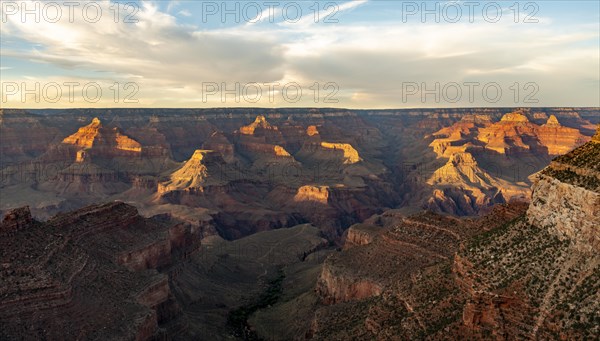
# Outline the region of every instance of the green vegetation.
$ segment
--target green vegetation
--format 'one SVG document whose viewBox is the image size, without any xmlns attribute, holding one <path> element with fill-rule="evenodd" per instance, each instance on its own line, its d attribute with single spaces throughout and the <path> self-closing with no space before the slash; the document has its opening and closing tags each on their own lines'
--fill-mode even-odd
<svg viewBox="0 0 600 341">
<path fill-rule="evenodd" d="M 504 234 L 508 231 L 510 226 L 520 221 L 525 221 L 525 216 L 523 215 L 512 220 L 498 227 L 480 234 L 474 236 L 470 241 L 468 245 L 468 249 L 476 249 L 486 244 L 500 236 Z"/>
<path fill-rule="evenodd" d="M 555 178 L 563 182 L 582 187 L 591 190 L 598 191 L 600 188 L 600 179 L 598 175 L 600 171 L 600 143 L 587 143 L 564 155 L 555 158 L 553 162 L 558 163 L 545 169 L 541 173 Z M 579 172 L 580 168 L 584 172 Z"/>
<path fill-rule="evenodd" d="M 564 155 L 558 157 L 553 160 L 556 162 L 581 168 L 585 168 L 593 170 L 600 171 L 600 144 L 596 143 L 587 143 L 583 145 Z"/>
<path fill-rule="evenodd" d="M 578 174 L 573 171 L 569 170 L 557 170 L 550 167 L 542 171 L 542 174 L 550 176 L 562 182 L 585 188 L 589 190 L 596 191 L 600 188 L 600 179 L 594 176 L 586 176 Z"/>
<path fill-rule="evenodd" d="M 273 305 L 278 301 L 282 293 L 282 285 L 285 278 L 284 272 L 280 269 L 278 272 L 276 277 L 269 282 L 266 291 L 262 293 L 260 297 L 254 302 L 231 311 L 228 317 L 228 325 L 232 327 L 236 336 L 243 337 L 247 340 L 257 340 L 259 339 L 254 332 L 249 330 L 247 321 L 250 316 L 255 312 Z"/>
<path fill-rule="evenodd" d="M 600 332 L 600 317 L 597 298 L 600 291 L 600 269 L 596 256 L 587 256 L 574 249 L 568 239 L 561 240 L 546 229 L 530 225 L 521 217 L 496 229 L 478 235 L 472 239 L 462 256 L 468 259 L 473 265 L 473 272 L 478 275 L 474 279 L 476 289 L 510 296 L 519 293 L 523 293 L 525 301 L 532 308 L 541 308 L 551 312 L 547 316 L 543 326 L 555 326 L 574 339 L 596 339 Z M 543 338 L 565 336 L 542 326 L 539 336 Z"/>
</svg>

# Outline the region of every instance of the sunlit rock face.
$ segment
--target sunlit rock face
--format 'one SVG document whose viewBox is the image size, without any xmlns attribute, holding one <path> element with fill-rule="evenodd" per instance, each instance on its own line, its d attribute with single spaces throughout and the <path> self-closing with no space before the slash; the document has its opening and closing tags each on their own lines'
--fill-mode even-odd
<svg viewBox="0 0 600 341">
<path fill-rule="evenodd" d="M 274 130 L 278 130 L 277 127 L 272 126 L 266 119 L 264 115 L 260 115 L 258 116 L 257 116 L 254 122 L 249 125 L 241 127 L 240 129 L 240 133 L 247 135 L 254 135 L 254 134 L 257 129 Z"/>
<path fill-rule="evenodd" d="M 297 193 L 294 197 L 294 201 L 298 202 L 309 201 L 317 202 L 327 204 L 329 196 L 329 186 L 314 186 L 306 185 L 299 188 L 298 189 Z"/>
<path fill-rule="evenodd" d="M 81 163 L 86 161 L 88 158 L 87 152 L 84 150 L 80 150 L 78 151 L 77 152 L 75 162 L 77 163 Z"/>
<path fill-rule="evenodd" d="M 286 157 L 292 156 L 282 147 L 277 145 L 278 146 L 274 146 L 274 148 L 275 156 L 279 156 Z"/>
<path fill-rule="evenodd" d="M 480 208 L 490 206 L 494 204 L 507 202 L 518 190 L 512 187 L 507 183 L 490 175 L 480 167 L 471 153 L 463 152 L 452 155 L 445 165 L 436 170 L 427 181 L 434 189 L 426 205 L 427 209 L 436 212 L 444 212 L 462 215 L 474 215 Z"/>
<path fill-rule="evenodd" d="M 2 168 L 0 214 L 29 203 L 33 217 L 45 219 L 60 211 L 76 208 L 108 198 L 134 202 L 146 212 L 171 210 L 186 214 L 193 221 L 197 215 L 218 214 L 225 230 L 246 224 L 245 234 L 266 227 L 288 226 L 286 222 L 305 221 L 319 223 L 335 240 L 350 225 L 383 208 L 403 207 L 462 215 L 476 215 L 488 209 L 490 205 L 521 198 L 528 200 L 530 191 L 529 175 L 540 170 L 549 163 L 548 150 L 565 143 L 563 129 L 578 128 L 587 133 L 594 110 L 537 109 L 533 115 L 526 111 L 506 114 L 505 109 L 454 109 L 362 111 L 330 109 L 227 109 L 202 110 L 142 109 L 85 110 L 56 113 L 11 113 L 0 116 L 0 164 L 18 162 Z M 535 135 L 517 135 L 529 149 L 517 147 L 507 136 L 507 148 L 500 153 L 489 148 L 479 139 L 480 131 L 497 125 L 518 126 L 537 126 Z M 192 167 L 188 163 L 197 150 L 212 150 L 221 159 L 212 161 L 207 153 Z M 44 140 L 44 145 L 22 139 L 28 126 Z M 49 131 L 59 132 L 53 143 L 47 141 Z M 275 219 L 279 223 L 267 224 L 261 214 Z"/>
<path fill-rule="evenodd" d="M 309 136 L 314 136 L 319 134 L 317 127 L 313 125 L 310 125 L 306 130 L 306 134 Z"/>
<path fill-rule="evenodd" d="M 485 144 L 485 148 L 501 154 L 512 154 L 524 151 L 529 151 L 538 146 L 533 142 L 535 139 L 535 130 L 537 126 L 529 121 L 526 116 L 520 113 L 510 113 L 503 116 L 500 121 L 488 127 L 479 129 L 477 139 Z"/>
<path fill-rule="evenodd" d="M 210 150 L 196 150 L 190 159 L 178 170 L 171 174 L 170 179 L 165 182 L 159 183 L 158 190 L 159 194 L 171 191 L 178 190 L 193 189 L 202 190 L 205 186 L 219 182 L 220 172 L 220 165 L 224 163 L 219 154 Z"/>
<path fill-rule="evenodd" d="M 547 121 L 547 123 L 539 127 L 537 131 L 537 136 L 541 144 L 547 148 L 549 155 L 561 155 L 566 153 L 589 140 L 589 138 L 583 135 L 576 129 L 562 126 L 554 115 L 551 115 Z"/>
<path fill-rule="evenodd" d="M 293 162 L 293 158 L 284 145 L 286 141 L 283 135 L 277 126 L 270 124 L 266 119 L 264 115 L 258 115 L 253 123 L 249 125 L 241 127 L 238 135 L 237 131 L 234 135 L 236 149 L 242 153 L 246 157 L 252 160 L 257 168 L 261 168 L 270 163 L 279 159 L 289 159 L 288 161 Z"/>
<path fill-rule="evenodd" d="M 532 204 L 528 212 L 529 220 L 533 225 L 548 229 L 562 238 L 566 238 L 574 241 L 582 251 L 591 252 L 600 252 L 600 246 L 600 205 L 600 192 L 588 190 L 562 182 L 551 177 L 540 175 L 533 189 Z"/>
<path fill-rule="evenodd" d="M 429 145 L 439 160 L 448 160 L 445 165 L 436 168 L 426 182 L 432 186 L 425 207 L 434 211 L 458 214 L 473 214 L 488 206 L 513 200 L 527 200 L 530 194 L 531 179 L 524 176 L 526 172 L 537 172 L 547 165 L 553 155 L 563 154 L 586 142 L 589 138 L 581 134 L 578 129 L 562 126 L 556 115 L 525 114 L 518 111 L 505 114 L 495 123 L 487 117 L 479 115 L 465 116 L 459 121 L 432 134 L 433 140 Z M 538 121 L 543 118 L 545 123 L 541 125 L 531 122 L 528 117 L 532 117 Z M 521 181 L 509 181 L 517 178 Z"/>
<path fill-rule="evenodd" d="M 359 155 L 357 150 L 353 148 L 350 144 L 342 143 L 337 143 L 321 142 L 321 146 L 326 149 L 330 149 L 336 151 L 342 151 L 343 155 L 344 163 L 347 164 L 351 164 L 359 162 L 362 160 Z"/>
<path fill-rule="evenodd" d="M 92 146 L 101 126 L 101 122 L 98 118 L 94 118 L 90 124 L 86 126 L 81 128 L 74 134 L 65 138 L 63 141 L 63 143 L 75 145 L 77 146 L 90 148 Z"/>
<path fill-rule="evenodd" d="M 563 154 L 586 142 L 588 139 L 576 129 L 561 126 L 556 116 L 551 115 L 548 119 L 545 125 L 540 126 L 530 122 L 526 116 L 520 113 L 516 112 L 504 115 L 500 122 L 494 124 L 486 128 L 480 128 L 478 136 L 478 140 L 484 143 L 486 148 L 501 154 L 511 154 L 529 152 L 542 154 L 555 155 Z"/>
<path fill-rule="evenodd" d="M 527 117 L 521 113 L 517 112 L 512 112 L 514 113 L 509 113 L 505 115 L 501 118 L 501 122 L 519 122 L 528 123 L 529 121 Z"/>
<path fill-rule="evenodd" d="M 467 151 L 467 149 L 477 147 L 476 138 L 479 128 L 487 127 L 492 124 L 491 117 L 484 115 L 467 115 L 459 121 L 448 127 L 443 128 L 432 134 L 435 138 L 430 144 L 430 146 L 439 157 L 451 157 L 452 154 Z"/>
<path fill-rule="evenodd" d="M 68 144 L 84 148 L 102 148 L 108 150 L 109 153 L 112 148 L 118 151 L 123 151 L 141 153 L 142 149 L 140 143 L 121 133 L 118 128 L 110 128 L 104 127 L 98 118 L 94 118 L 90 124 L 81 128 L 75 133 L 67 137 L 63 141 L 64 144 Z"/>
<path fill-rule="evenodd" d="M 479 186 L 479 187 L 492 186 L 492 181 L 489 175 L 480 169 L 472 154 L 466 152 L 453 154 L 452 156 L 448 161 L 446 165 L 436 170 L 428 182 L 431 184 L 437 184 L 460 183 L 464 182 Z"/>
<path fill-rule="evenodd" d="M 526 115 L 519 112 L 504 114 L 500 121 L 494 123 L 487 117 L 480 115 L 472 115 L 466 116 L 460 121 L 449 127 L 443 128 L 433 134 L 435 138 L 430 145 L 439 157 L 449 157 L 455 153 L 463 152 L 469 149 L 484 150 L 506 155 L 521 155 L 529 153 L 536 155 L 561 155 L 586 142 L 589 138 L 581 134 L 579 130 L 561 125 L 558 118 L 554 115 L 533 115 L 533 117 L 544 117 L 546 122 L 540 125 L 530 122 Z"/>
<path fill-rule="evenodd" d="M 533 187 L 532 202 L 528 212 L 528 216 L 530 223 L 541 228 L 545 228 L 562 238 L 572 240 L 580 250 L 587 252 L 600 252 L 600 129 L 590 142 L 564 155 L 557 158 L 537 176 L 536 182 Z"/>
</svg>

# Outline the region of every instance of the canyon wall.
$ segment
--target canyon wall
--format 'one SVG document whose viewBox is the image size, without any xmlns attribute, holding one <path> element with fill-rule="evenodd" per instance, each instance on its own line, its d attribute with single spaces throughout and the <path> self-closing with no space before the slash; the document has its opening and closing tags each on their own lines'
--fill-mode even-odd
<svg viewBox="0 0 600 341">
<path fill-rule="evenodd" d="M 590 142 L 556 159 L 538 175 L 533 189 L 532 200 L 528 213 L 528 219 L 531 224 L 548 230 L 561 238 L 565 238 L 574 242 L 578 249 L 590 253 L 597 253 L 600 249 L 600 132 L 598 132 Z"/>
<path fill-rule="evenodd" d="M 213 215 L 217 224 L 223 224 L 217 231 L 229 239 L 260 231 L 308 221 L 319 225 L 327 236 L 338 243 L 345 228 L 387 208 L 425 209 L 462 216 L 483 214 L 497 203 L 529 200 L 530 176 L 548 164 L 553 153 L 573 148 L 584 141 L 597 112 L 595 108 L 473 109 L 358 110 L 328 109 L 219 109 L 194 110 L 154 109 L 69 110 L 58 112 L 52 110 L 34 111 L 2 110 L 0 125 L 0 135 L 4 138 L 0 163 L 0 187 L 5 194 L 0 200 L 0 216 L 12 208 L 28 205 L 33 217 L 46 220 L 55 213 L 103 201 L 117 199 L 135 204 L 144 214 L 161 213 L 168 207 L 190 222 L 200 215 Z M 46 145 L 29 146 L 18 134 L 27 135 L 28 127 L 39 133 Z M 201 161 L 196 151 L 203 151 Z"/>
<path fill-rule="evenodd" d="M 170 265 L 183 247 L 187 248 L 197 241 L 189 226 L 173 220 L 167 216 L 148 219 L 139 216 L 135 207 L 116 202 L 109 204 L 90 206 L 74 212 L 58 215 L 45 223 L 32 220 L 26 208 L 10 211 L 0 226 L 0 276 L 0 319 L 2 323 L 0 338 L 70 339 L 82 338 L 154 340 L 163 338 L 170 328 L 180 328 L 181 315 L 171 293 L 167 276 L 156 270 Z"/>
</svg>

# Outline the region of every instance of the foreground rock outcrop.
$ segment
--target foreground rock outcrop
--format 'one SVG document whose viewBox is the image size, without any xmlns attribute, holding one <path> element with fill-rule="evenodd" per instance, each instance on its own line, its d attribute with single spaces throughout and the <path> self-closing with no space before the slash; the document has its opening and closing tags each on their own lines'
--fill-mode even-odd
<svg viewBox="0 0 600 341">
<path fill-rule="evenodd" d="M 458 334 L 465 298 L 451 276 L 453 257 L 463 243 L 479 233 L 481 227 L 494 228 L 522 213 L 525 207 L 520 205 L 498 206 L 493 213 L 478 221 L 459 220 L 430 213 L 422 213 L 408 217 L 392 211 L 370 218 L 367 223 L 355 225 L 349 229 L 343 251 L 331 255 L 324 263 L 315 288 L 319 303 L 308 334 L 313 339 L 409 339 L 425 337 L 442 338 L 449 333 Z"/>
<path fill-rule="evenodd" d="M 31 219 L 26 209 L 19 209 L 7 214 L 0 227 L 0 322 L 0 339 L 73 339 L 82 338 L 105 339 L 133 339 L 140 340 L 161 339 L 171 332 L 170 328 L 179 328 L 181 315 L 170 291 L 167 276 L 156 271 L 172 262 L 178 248 L 194 242 L 195 238 L 190 228 L 166 217 L 147 219 L 140 217 L 135 208 L 119 202 L 92 206 L 71 213 L 58 215 L 44 224 Z"/>
<path fill-rule="evenodd" d="M 594 253 L 600 252 L 600 127 L 599 132 L 593 137 L 592 141 L 554 160 L 551 165 L 538 174 L 536 182 L 533 188 L 532 203 L 528 212 L 528 219 L 531 224 L 548 230 L 562 239 L 567 239 L 573 241 L 579 250 Z"/>
</svg>

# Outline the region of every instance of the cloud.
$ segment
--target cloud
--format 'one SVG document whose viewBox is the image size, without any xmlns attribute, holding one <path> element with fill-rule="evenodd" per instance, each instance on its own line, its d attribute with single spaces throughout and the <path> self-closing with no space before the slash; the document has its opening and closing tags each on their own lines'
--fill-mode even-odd
<svg viewBox="0 0 600 341">
<path fill-rule="evenodd" d="M 278 45 L 238 35 L 217 34 L 210 32 L 197 31 L 190 27 L 177 24 L 175 17 L 159 11 L 157 7 L 147 3 L 137 12 L 138 23 L 115 22 L 108 16 L 103 16 L 99 22 L 91 24 L 85 21 L 52 23 L 23 23 L 19 20 L 10 21 L 11 28 L 17 31 L 19 38 L 33 43 L 40 44 L 42 48 L 25 52 L 6 51 L 11 56 L 60 66 L 85 70 L 99 70 L 117 75 L 132 75 L 164 84 L 191 84 L 206 81 L 239 81 L 243 82 L 256 81 L 271 81 L 279 79 L 282 75 L 281 66 L 283 62 L 282 50 Z M 108 4 L 102 3 L 108 12 Z"/>
<path fill-rule="evenodd" d="M 180 5 L 180 1 L 178 0 L 170 0 L 167 5 L 166 11 L 167 13 L 171 13 L 172 12 L 174 8 L 178 7 Z"/>
<path fill-rule="evenodd" d="M 316 16 L 311 14 L 302 16 L 297 22 L 285 22 L 281 25 L 288 26 L 292 26 L 297 29 L 300 28 L 305 28 L 306 26 L 315 25 L 321 23 L 327 23 L 332 24 L 340 22 L 337 15 L 345 11 L 349 11 L 365 4 L 369 1 L 367 0 L 354 0 L 352 1 L 348 1 L 339 5 L 334 2 L 326 3 L 321 7 Z"/>
<path fill-rule="evenodd" d="M 341 21 L 337 24 L 315 23 L 311 15 L 296 23 L 284 22 L 269 23 L 267 14 L 260 23 L 211 28 L 182 24 L 177 17 L 168 13 L 184 4 L 172 1 L 164 12 L 152 2 L 144 2 L 136 14 L 137 23 L 125 23 L 127 11 L 121 6 L 121 17 L 115 22 L 108 2 L 99 2 L 106 14 L 96 24 L 79 19 L 72 23 L 65 20 L 55 23 L 20 22 L 19 16 L 12 16 L 3 27 L 2 38 L 21 41 L 26 48 L 3 47 L 3 55 L 27 62 L 43 63 L 61 79 L 61 70 L 80 71 L 82 76 L 121 82 L 136 81 L 144 91 L 146 102 L 159 106 L 204 105 L 197 100 L 202 97 L 203 84 L 207 82 L 234 84 L 285 82 L 297 82 L 307 88 L 316 82 L 322 85 L 331 81 L 339 86 L 340 107 L 466 106 L 491 105 L 486 101 L 447 103 L 413 101 L 409 103 L 402 101 L 402 83 L 411 82 L 433 86 L 437 83 L 464 82 L 501 83 L 506 94 L 498 105 L 525 105 L 512 100 L 508 87 L 515 83 L 524 84 L 532 81 L 539 85 L 540 105 L 600 105 L 598 94 L 599 54 L 597 25 L 581 23 L 560 26 L 544 23 L 526 26 L 509 22 L 474 24 L 464 23 L 407 25 L 399 21 Z M 367 1 L 350 1 L 339 5 L 339 11 L 349 11 L 370 5 Z M 272 106 L 276 103 L 217 103 L 210 103 L 217 106 L 259 105 Z M 177 13 L 183 17 L 193 14 L 185 7 Z M 310 106 L 310 102 L 300 102 L 294 105 Z"/>
<path fill-rule="evenodd" d="M 178 14 L 185 17 L 191 17 L 192 15 L 190 11 L 189 13 L 189 11 L 185 9 L 180 11 L 179 10 Z"/>
</svg>

